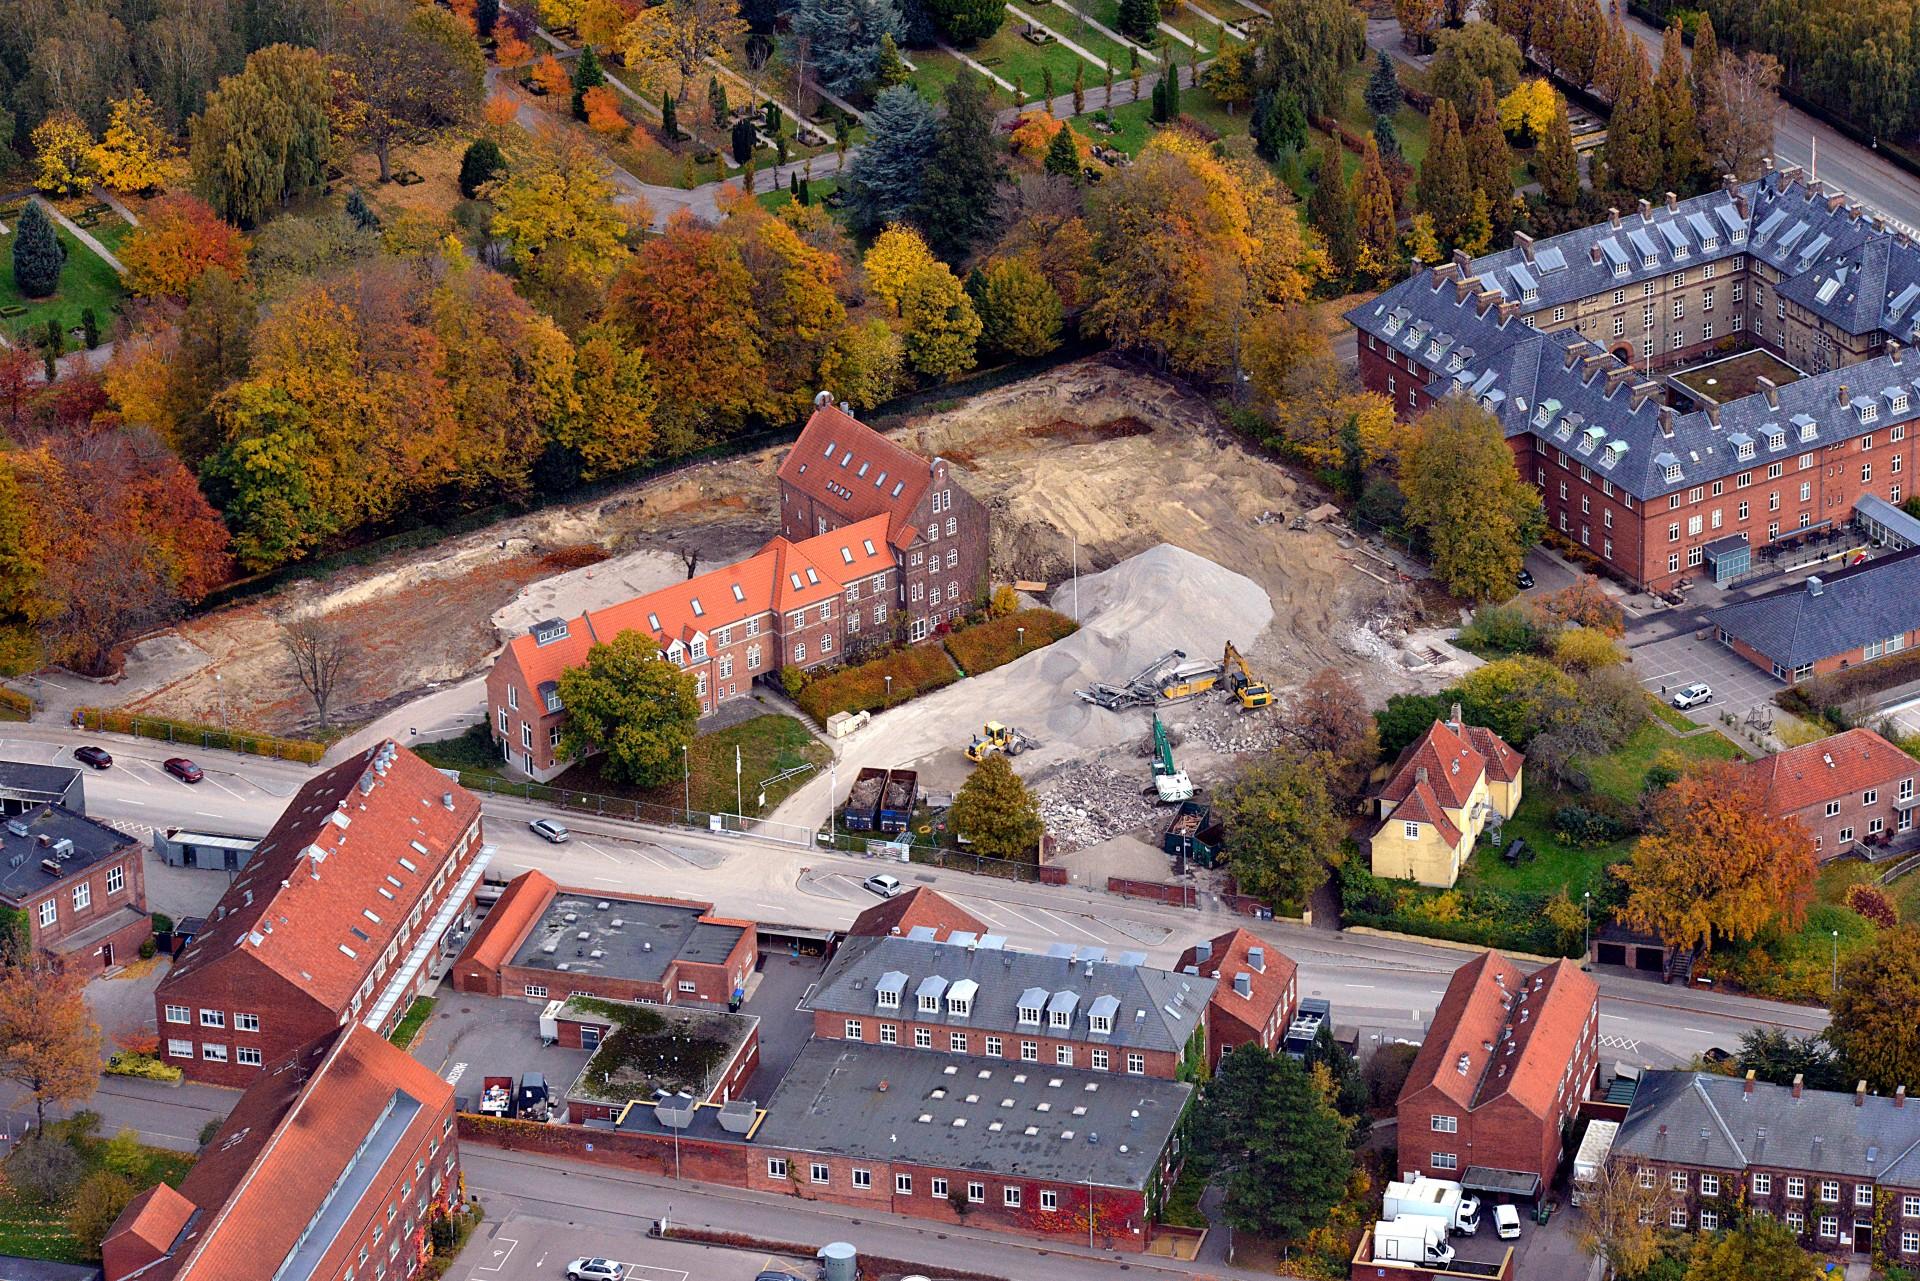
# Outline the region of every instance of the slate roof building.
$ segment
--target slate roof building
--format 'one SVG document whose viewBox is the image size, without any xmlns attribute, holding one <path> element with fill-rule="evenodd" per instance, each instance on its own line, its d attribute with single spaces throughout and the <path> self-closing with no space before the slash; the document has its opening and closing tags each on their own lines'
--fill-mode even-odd
<svg viewBox="0 0 1920 1281">
<path fill-rule="evenodd" d="M 265 1067 L 345 1024 L 360 1022 L 383 1034 L 403 1017 L 414 996 L 430 991 L 467 942 L 476 890 L 493 851 L 483 844 L 479 800 L 390 739 L 312 778 L 301 788 L 154 993 L 162 1055 L 194 1080 L 244 1087 L 258 1078 Z"/>
<path fill-rule="evenodd" d="M 816 1038 L 853 1041 L 1127 1075 L 1173 1078 L 1185 1057 L 1204 1052 L 1206 1007 L 1216 980 L 1150 968 L 1141 953 L 1106 954 L 1105 949 L 1057 943 L 1048 955 L 1012 951 L 994 934 L 933 941 L 931 928 L 922 927 L 903 937 L 850 938 L 828 967 L 812 1000 Z"/>
<path fill-rule="evenodd" d="M 1726 606 L 1710 615 L 1717 639 L 1742 657 L 1789 685 L 1900 653 L 1920 643 L 1920 548 L 1911 548 Z"/>
<path fill-rule="evenodd" d="M 1909 1107 L 1903 1086 L 1891 1098 L 1867 1093 L 1863 1082 L 1852 1093 L 1806 1090 L 1797 1077 L 1790 1087 L 1682 1070 L 1645 1073 L 1611 1151 L 1632 1166 L 1643 1186 L 1661 1190 L 1660 1222 L 1673 1229 L 1713 1230 L 1728 1222 L 1729 1207 L 1739 1201 L 1786 1224 L 1808 1248 L 1840 1254 L 1870 1254 L 1876 1249 L 1909 1267 L 1920 1261 L 1920 1105 Z"/>
<path fill-rule="evenodd" d="M 923 460 L 828 404 L 817 409 L 779 471 L 783 531 L 750 557 L 636 598 L 570 619 L 547 619 L 509 642 L 487 675 L 488 728 L 506 764 L 544 782 L 570 764 L 558 751 L 565 717 L 557 683 L 562 672 L 583 663 L 590 648 L 631 629 L 653 637 L 666 657 L 694 676 L 703 715 L 750 692 L 753 680 L 790 666 L 805 669 L 831 665 L 872 645 L 924 640 L 971 608 L 986 590 L 986 511 L 960 486 L 945 459 Z"/>
<path fill-rule="evenodd" d="M 1598 1068 L 1598 1001 L 1596 983 L 1572 960 L 1561 960 L 1529 974 L 1491 950 L 1460 967 L 1449 982 L 1397 1102 L 1400 1167 L 1497 1195 L 1533 1197 L 1550 1184 L 1560 1160 L 1563 1129 L 1592 1087 Z"/>
<path fill-rule="evenodd" d="M 106 1281 L 235 1281 L 240 1278 L 273 1278 L 277 1281 L 410 1281 L 428 1255 L 428 1226 L 459 1198 L 459 1176 L 451 1085 L 365 1026 L 349 1023 L 256 1073 L 252 1083 L 179 1186 L 155 1185 L 127 1205 L 101 1244 Z"/>
<path fill-rule="evenodd" d="M 1788 169 L 1693 198 L 1654 204 L 1537 243 L 1520 234 L 1512 248 L 1423 270 L 1346 314 L 1357 330 L 1361 379 L 1410 419 L 1444 395 L 1468 396 L 1497 417 L 1523 475 L 1540 487 L 1551 529 L 1592 554 L 1606 571 L 1638 588 L 1667 589 L 1684 576 L 1730 577 L 1770 546 L 1848 524 L 1858 499 L 1870 494 L 1897 506 L 1911 491 L 1913 424 L 1920 419 L 1920 363 L 1904 353 L 1920 326 L 1920 248 L 1875 216 Z M 1770 351 L 1807 376 L 1725 401 L 1660 380 L 1657 371 L 1719 353 L 1729 345 Z"/>
<path fill-rule="evenodd" d="M 0 905 L 24 914 L 32 948 L 88 969 L 99 970 L 129 961 L 152 930 L 146 902 L 142 845 L 132 837 L 57 804 L 41 804 L 0 821 Z"/>
</svg>

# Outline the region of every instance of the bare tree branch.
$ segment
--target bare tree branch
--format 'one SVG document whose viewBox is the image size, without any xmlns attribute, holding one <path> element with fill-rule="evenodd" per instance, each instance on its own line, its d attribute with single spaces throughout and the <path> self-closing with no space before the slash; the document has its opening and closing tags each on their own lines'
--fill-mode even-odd
<svg viewBox="0 0 1920 1281">
<path fill-rule="evenodd" d="M 280 639 L 296 677 L 315 704 L 321 730 L 328 728 L 330 704 L 344 670 L 358 654 L 358 644 L 352 633 L 339 623 L 318 615 L 307 615 L 296 618 L 281 627 Z"/>
</svg>

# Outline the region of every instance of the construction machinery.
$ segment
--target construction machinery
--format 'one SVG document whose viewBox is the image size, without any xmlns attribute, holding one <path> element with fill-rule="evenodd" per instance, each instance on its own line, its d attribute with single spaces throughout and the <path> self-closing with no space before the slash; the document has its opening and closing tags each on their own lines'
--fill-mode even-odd
<svg viewBox="0 0 1920 1281">
<path fill-rule="evenodd" d="M 1269 686 L 1254 677 L 1244 659 L 1232 642 L 1227 641 L 1220 666 L 1225 675 L 1228 693 L 1239 702 L 1243 711 L 1270 706 L 1273 701 L 1273 694 Z"/>
<path fill-rule="evenodd" d="M 1110 710 L 1161 705 L 1198 697 L 1216 686 L 1223 670 L 1221 665 L 1199 660 L 1188 662 L 1184 651 L 1174 650 L 1162 655 L 1123 685 L 1098 682 L 1076 692 L 1081 699 Z"/>
<path fill-rule="evenodd" d="M 1152 719 L 1154 788 L 1161 803 L 1174 803 L 1190 800 L 1194 794 L 1194 788 L 1187 774 L 1177 768 L 1173 756 L 1170 739 L 1164 725 L 1156 714 Z"/>
<path fill-rule="evenodd" d="M 987 722 L 984 727 L 984 734 L 974 736 L 965 752 L 969 760 L 978 764 L 998 751 L 1013 757 L 1028 749 L 1040 747 L 1041 743 L 1016 727 L 1008 726 L 998 722 Z"/>
</svg>

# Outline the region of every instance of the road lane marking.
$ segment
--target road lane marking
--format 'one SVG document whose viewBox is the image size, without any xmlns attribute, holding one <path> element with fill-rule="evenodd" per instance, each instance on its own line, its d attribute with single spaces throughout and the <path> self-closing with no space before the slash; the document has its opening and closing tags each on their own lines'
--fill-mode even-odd
<svg viewBox="0 0 1920 1281">
<path fill-rule="evenodd" d="M 958 895 L 952 895 L 953 899 L 964 907 L 984 918 L 991 924 L 1000 925 L 1004 927 L 1005 923 L 982 905 L 982 901 Z"/>
<path fill-rule="evenodd" d="M 630 1281 L 650 1281 L 654 1278 L 661 1278 L 667 1281 L 688 1281 L 689 1275 L 688 1271 L 641 1264 L 625 1264 L 625 1276 Z"/>
<path fill-rule="evenodd" d="M 1052 937 L 1059 937 L 1058 932 L 1049 928 L 1044 924 L 1029 917 L 1004 902 L 995 901 L 1001 910 L 1030 926 L 1040 930 Z"/>
<path fill-rule="evenodd" d="M 475 1267 L 475 1272 L 499 1272 L 511 1256 L 518 1243 L 516 1239 L 500 1237 L 495 1239 L 496 1246 L 499 1242 L 506 1242 L 507 1248 L 504 1252 L 496 1248 L 492 1253 L 494 1261 L 491 1265 Z"/>
<path fill-rule="evenodd" d="M 578 841 L 580 846 L 600 856 L 617 865 L 619 860 L 604 850 L 586 841 Z"/>
<path fill-rule="evenodd" d="M 1716 1035 L 1708 1030 L 1691 1027 L 1683 1027 L 1684 1031 L 1706 1036 Z"/>
<path fill-rule="evenodd" d="M 240 793 L 236 792 L 232 789 L 221 783 L 210 773 L 203 773 L 203 781 L 216 787 L 237 799 L 241 799 Z"/>
<path fill-rule="evenodd" d="M 1617 1015 L 1603 1013 L 1599 1017 L 1604 1020 L 1623 1021 L 1628 1021 L 1626 1017 Z"/>
<path fill-rule="evenodd" d="M 1348 989 L 1365 990 L 1374 990 L 1377 985 L 1363 984 L 1358 984 L 1350 983 L 1345 985 Z"/>
<path fill-rule="evenodd" d="M 1068 927 L 1076 930 L 1097 942 L 1106 943 L 1107 939 L 1074 923 L 1058 913 L 1045 909 L 1034 909 Z"/>
<path fill-rule="evenodd" d="M 120 798 L 119 803 L 144 807 L 146 802 L 129 798 Z"/>
<path fill-rule="evenodd" d="M 197 816 L 213 818 L 217 819 L 222 817 L 219 813 L 200 810 L 193 811 Z"/>
</svg>

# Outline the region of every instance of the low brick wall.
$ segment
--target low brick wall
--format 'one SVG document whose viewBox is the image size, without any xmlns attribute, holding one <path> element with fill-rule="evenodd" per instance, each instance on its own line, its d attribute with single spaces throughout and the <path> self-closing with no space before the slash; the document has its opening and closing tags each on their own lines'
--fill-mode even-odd
<svg viewBox="0 0 1920 1281">
<path fill-rule="evenodd" d="M 1118 877 L 1109 877 L 1106 886 L 1108 892 L 1130 897 L 1148 899 L 1170 905 L 1191 908 L 1198 906 L 1198 891 L 1193 885 L 1144 881 Z"/>
<path fill-rule="evenodd" d="M 669 1178 L 675 1176 L 676 1145 L 670 1137 L 564 1125 L 554 1125 L 460 1113 L 457 1120 L 460 1141 L 514 1151 L 527 1151 L 646 1172 Z M 678 1167 L 682 1178 L 734 1187 L 747 1187 L 750 1150 L 745 1144 L 719 1144 L 706 1140 L 683 1138 L 678 1143 Z"/>
</svg>

